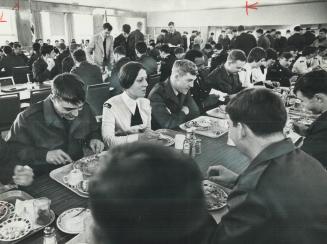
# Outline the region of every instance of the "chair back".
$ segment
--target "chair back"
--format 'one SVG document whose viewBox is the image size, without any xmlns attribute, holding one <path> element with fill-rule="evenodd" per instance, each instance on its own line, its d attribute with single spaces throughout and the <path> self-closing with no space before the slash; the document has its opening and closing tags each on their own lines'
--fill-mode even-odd
<svg viewBox="0 0 327 244">
<path fill-rule="evenodd" d="M 4 131 L 9 129 L 19 113 L 20 113 L 20 98 L 19 93 L 15 93 L 11 94 L 5 95 L 0 95 L 0 131 Z"/>
<path fill-rule="evenodd" d="M 12 76 L 8 76 L 10 77 L 4 77 L 0 78 L 0 85 L 2 86 L 6 86 L 15 85 L 14 80 Z"/>
<path fill-rule="evenodd" d="M 147 79 L 148 85 L 146 91 L 146 97 L 147 97 L 154 86 L 156 84 L 159 82 L 160 82 L 160 74 L 154 74 L 156 75 L 152 75 L 148 76 L 148 81 Z"/>
<path fill-rule="evenodd" d="M 49 96 L 51 92 L 51 89 L 47 88 L 43 89 L 35 90 L 31 90 L 30 95 L 30 104 L 34 104 L 38 102 L 43 100 Z"/>
<path fill-rule="evenodd" d="M 96 116 L 101 115 L 102 115 L 102 111 L 104 102 L 110 98 L 109 83 L 103 83 L 101 84 L 90 85 L 87 87 L 86 96 L 86 100 L 90 106 Z"/>
<path fill-rule="evenodd" d="M 28 81 L 28 77 L 27 75 L 31 73 L 30 67 L 28 66 L 17 66 L 12 68 L 13 77 L 15 84 L 20 84 L 27 83 Z"/>
</svg>

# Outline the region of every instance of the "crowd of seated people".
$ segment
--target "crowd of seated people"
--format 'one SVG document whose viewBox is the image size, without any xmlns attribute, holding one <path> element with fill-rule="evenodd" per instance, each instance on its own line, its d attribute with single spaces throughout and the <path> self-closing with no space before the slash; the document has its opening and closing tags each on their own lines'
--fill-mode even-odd
<svg viewBox="0 0 327 244">
<path fill-rule="evenodd" d="M 5 183 L 12 182 L 24 186 L 32 183 L 33 178 L 81 158 L 86 148 L 98 154 L 104 150 L 111 149 L 103 158 L 103 168 L 90 184 L 91 207 L 95 222 L 94 231 L 95 243 L 105 243 L 109 240 L 119 243 L 134 243 L 141 240 L 145 243 L 180 243 L 192 239 L 194 243 L 281 243 L 275 232 L 287 243 L 323 243 L 326 238 L 324 215 L 320 219 L 314 216 L 323 215 L 327 200 L 321 192 L 327 181 L 326 175 L 327 113 L 326 29 L 320 29 L 318 37 L 312 36 L 310 29 L 303 31 L 297 25 L 289 38 L 282 36 L 280 31 L 258 29 L 255 36 L 240 25 L 231 38 L 223 31 L 216 44 L 213 33 L 205 44 L 198 31 L 194 32 L 189 48 L 185 41 L 186 36 L 177 31 L 173 22 L 169 22 L 169 31 L 162 30 L 159 37 L 147 47 L 140 22 L 136 30 L 131 32 L 130 26 L 124 25 L 122 34 L 115 38 L 111 36 L 112 26 L 108 23 L 103 24 L 103 30 L 81 46 L 73 40 L 67 46 L 62 38 L 53 47 L 48 39 L 46 44 L 39 40 L 34 45 L 29 59 L 22 53 L 20 43 L 4 46 L 0 62 L 1 76 L 11 76 L 13 67 L 26 65 L 30 67 L 34 81 L 42 83 L 47 80 L 53 80 L 50 96 L 41 102 L 32 105 L 18 115 L 4 141 L 0 140 L 1 175 L 0 182 Z M 175 129 L 181 124 L 197 117 L 221 104 L 225 104 L 229 119 L 229 134 L 238 149 L 250 159 L 250 165 L 241 176 L 219 165 L 209 169 L 208 177 L 214 181 L 232 186 L 233 190 L 228 200 L 229 210 L 217 227 L 203 205 L 204 199 L 200 184 L 200 173 L 191 160 L 181 158 L 172 150 L 141 143 L 160 137 L 156 129 Z M 280 98 L 269 89 L 253 87 L 259 85 L 271 88 L 278 86 L 290 88 L 294 85 L 293 93 L 304 105 L 305 109 L 319 116 L 308 128 L 295 122 L 294 128 L 305 137 L 300 148 L 296 148 L 282 133 L 288 115 Z M 182 218 L 176 225 L 168 226 L 165 217 L 158 222 L 156 205 L 148 207 L 145 200 L 152 194 L 144 191 L 142 182 L 153 182 L 160 177 L 167 178 L 175 174 L 182 187 L 175 191 L 167 186 L 156 185 L 163 195 L 173 199 L 170 194 L 175 194 L 177 201 L 158 203 L 169 221 L 177 210 Z M 86 100 L 86 86 L 109 81 L 113 90 L 112 97 L 104 102 L 101 126 L 97 123 L 94 114 Z M 137 184 L 129 184 L 124 196 L 119 195 L 122 191 L 109 187 L 127 177 Z M 150 77 L 158 73 L 160 80 L 145 98 Z M 143 206 L 136 207 L 130 194 L 138 193 Z M 181 215 L 180 205 L 189 200 L 193 202 Z M 104 196 L 113 194 L 117 197 L 114 203 Z M 175 227 L 184 232 L 170 232 Z M 133 171 L 134 167 L 145 168 L 141 171 Z M 129 225 L 121 221 L 121 217 L 128 220 Z M 111 71 L 111 77 L 102 75 Z M 187 174 L 195 175 L 191 181 Z M 157 61 L 161 62 L 159 71 Z M 298 234 L 294 236 L 294 227 Z M 116 228 L 121 225 L 127 228 Z"/>
</svg>

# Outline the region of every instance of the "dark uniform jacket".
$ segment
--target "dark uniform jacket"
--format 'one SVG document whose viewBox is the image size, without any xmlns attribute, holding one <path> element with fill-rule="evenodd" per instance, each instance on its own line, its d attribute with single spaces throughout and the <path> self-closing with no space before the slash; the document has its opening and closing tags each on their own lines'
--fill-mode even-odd
<svg viewBox="0 0 327 244">
<path fill-rule="evenodd" d="M 127 55 L 131 60 L 135 60 L 136 59 L 135 46 L 138 42 L 144 42 L 144 35 L 140 30 L 136 29 L 137 30 L 132 31 L 129 35 L 127 39 Z"/>
<path fill-rule="evenodd" d="M 57 71 L 55 67 L 50 71 L 47 69 L 48 65 L 43 59 L 41 55 L 33 64 L 32 67 L 33 77 L 36 82 L 42 82 L 47 80 L 51 80 L 57 73 Z"/>
<path fill-rule="evenodd" d="M 121 34 L 117 36 L 114 40 L 113 48 L 115 48 L 119 46 L 121 46 L 125 48 L 126 51 L 127 49 L 127 38 L 124 38 L 126 37 L 122 34 Z"/>
<path fill-rule="evenodd" d="M 258 39 L 257 43 L 259 48 L 260 47 L 261 47 L 266 50 L 267 49 L 271 47 L 271 43 L 268 37 L 267 37 L 263 35 L 261 35 Z"/>
<path fill-rule="evenodd" d="M 266 77 L 267 80 L 276 81 L 280 82 L 280 85 L 284 87 L 290 87 L 290 79 L 293 75 L 293 73 L 289 69 L 284 67 L 280 65 L 279 61 L 276 61 L 270 68 L 269 66 Z"/>
<path fill-rule="evenodd" d="M 49 150 L 61 149 L 68 154 L 74 160 L 80 159 L 83 155 L 83 147 L 92 139 L 100 139 L 101 137 L 95 118 L 88 104 L 84 105 L 77 118 L 70 122 L 70 126 L 66 127 L 64 122 L 65 120 L 59 117 L 55 111 L 51 100 L 48 98 L 43 101 L 37 103 L 31 106 L 23 112 L 19 114 L 10 130 L 6 141 L 19 143 L 24 147 L 16 152 L 20 160 L 30 165 L 35 169 L 42 171 L 51 169 L 50 165 L 46 162 L 46 155 Z"/>
<path fill-rule="evenodd" d="M 297 50 L 302 51 L 305 45 L 305 41 L 303 36 L 302 35 L 298 33 L 294 33 L 293 35 L 288 38 L 288 46 L 292 46 L 296 48 Z"/>
<path fill-rule="evenodd" d="M 195 82 L 194 81 L 194 86 L 190 89 L 192 96 L 195 101 L 200 109 L 201 113 L 202 113 L 212 108 L 217 107 L 220 103 L 216 95 L 209 95 L 211 89 L 207 83 L 206 82 L 206 77 L 207 77 L 209 73 L 209 69 L 202 69 L 204 70 L 199 70 L 199 73 Z"/>
<path fill-rule="evenodd" d="M 238 73 L 232 74 L 228 73 L 223 64 L 222 66 L 219 66 L 211 72 L 207 78 L 207 82 L 211 89 L 212 88 L 218 90 L 225 93 L 230 94 L 228 95 L 234 94 L 242 90 L 242 85 L 239 79 L 239 77 Z"/>
<path fill-rule="evenodd" d="M 173 33 L 169 32 L 165 35 L 164 42 L 167 43 L 168 43 L 175 46 L 180 45 L 182 45 L 183 44 L 182 37 L 180 33 L 181 32 L 175 31 Z"/>
<path fill-rule="evenodd" d="M 144 54 L 136 61 L 140 63 L 144 66 L 144 67 L 146 71 L 147 75 L 152 75 L 157 73 L 157 64 L 156 60 L 154 60 L 151 56 Z"/>
<path fill-rule="evenodd" d="M 233 190 L 228 198 L 228 202 L 229 212 L 222 219 L 218 227 L 214 243 L 225 244 L 320 244 L 326 243 L 327 237 L 327 212 L 325 211 L 327 206 L 327 196 L 324 191 L 327 187 L 327 173 L 318 161 L 299 149 L 295 149 L 293 144 L 286 139 L 285 140 L 272 144 L 265 149 L 252 161 L 248 167 L 239 177 Z"/>
<path fill-rule="evenodd" d="M 176 128 L 181 124 L 185 122 L 195 118 L 199 116 L 200 112 L 199 108 L 190 94 L 190 92 L 186 95 L 183 94 L 175 95 L 169 78 L 165 82 L 161 82 L 156 84 L 151 91 L 148 97 L 152 108 L 152 120 L 154 123 L 152 128 L 156 129 L 159 128 Z M 189 114 L 187 115 L 183 112 L 181 110 L 183 106 L 187 106 L 189 109 Z"/>
<path fill-rule="evenodd" d="M 327 168 L 327 112 L 324 112 L 314 121 L 308 129 L 301 149 L 312 156 L 313 157 L 320 161 L 322 165 L 326 168 Z"/>
<path fill-rule="evenodd" d="M 235 41 L 234 46 L 233 48 L 237 49 L 241 49 L 242 50 L 248 55 L 251 49 L 257 46 L 257 43 L 255 38 L 253 35 L 246 33 L 242 33 L 238 36 L 237 36 Z"/>
<path fill-rule="evenodd" d="M 0 76 L 4 77 L 13 75 L 12 68 L 18 66 L 24 66 L 25 64 L 24 59 L 20 56 L 19 56 L 12 54 L 7 55 L 9 56 L 5 56 L 1 59 L 0 64 Z M 2 69 L 4 69 L 4 72 L 1 72 Z"/>
<path fill-rule="evenodd" d="M 0 184 L 6 184 L 11 183 L 12 177 L 14 174 L 14 168 L 17 163 L 18 165 L 17 152 L 18 148 L 19 150 L 19 145 L 18 145 L 14 143 L 6 143 L 0 136 Z"/>
<path fill-rule="evenodd" d="M 34 51 L 30 58 L 27 64 L 30 68 L 32 71 L 32 67 L 33 63 L 42 55 L 39 53 L 34 53 Z"/>
<path fill-rule="evenodd" d="M 73 73 L 79 76 L 85 84 L 87 86 L 97 84 L 99 84 L 103 82 L 102 77 L 102 73 L 99 66 L 92 64 L 86 61 L 83 62 L 82 61 L 79 67 L 73 67 L 73 70 L 72 68 L 71 73 Z"/>
<path fill-rule="evenodd" d="M 274 48 L 277 52 L 281 53 L 285 51 L 287 47 L 287 41 L 286 37 L 282 36 L 278 39 L 277 37 L 275 40 Z"/>
<path fill-rule="evenodd" d="M 67 72 L 71 72 L 72 69 L 75 65 L 75 63 L 72 57 L 73 56 L 69 56 L 65 57 L 62 61 L 62 71 L 63 73 Z"/>
<path fill-rule="evenodd" d="M 161 61 L 161 72 L 160 81 L 164 81 L 170 77 L 173 65 L 176 60 L 176 59 L 175 55 L 169 54 L 166 58 Z"/>
</svg>

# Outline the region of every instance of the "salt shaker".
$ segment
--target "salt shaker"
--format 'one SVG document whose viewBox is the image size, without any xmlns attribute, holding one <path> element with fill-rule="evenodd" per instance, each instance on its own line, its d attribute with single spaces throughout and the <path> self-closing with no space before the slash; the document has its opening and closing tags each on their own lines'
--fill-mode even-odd
<svg viewBox="0 0 327 244">
<path fill-rule="evenodd" d="M 55 229 L 52 227 L 47 227 L 44 229 L 44 233 L 43 244 L 57 244 L 56 234 L 55 233 Z"/>
</svg>

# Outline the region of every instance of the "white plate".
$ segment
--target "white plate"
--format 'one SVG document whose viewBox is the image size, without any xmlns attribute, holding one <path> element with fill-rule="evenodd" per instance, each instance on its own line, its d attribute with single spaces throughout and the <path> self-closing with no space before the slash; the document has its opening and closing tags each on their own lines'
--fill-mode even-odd
<svg viewBox="0 0 327 244">
<path fill-rule="evenodd" d="M 87 214 L 91 214 L 89 209 L 79 208 L 73 208 L 65 211 L 57 218 L 57 227 L 63 232 L 69 234 L 78 234 L 82 232 L 84 228 L 84 224 L 83 221 Z M 80 212 L 83 211 L 82 213 Z"/>
<path fill-rule="evenodd" d="M 28 234 L 32 229 L 31 224 L 29 220 L 18 217 L 14 217 L 14 218 L 9 219 L 0 224 L 0 241 L 14 241 L 20 239 Z"/>
<path fill-rule="evenodd" d="M 208 209 L 209 211 L 221 209 L 227 205 L 227 198 L 228 196 L 226 192 L 217 184 L 213 182 L 208 180 L 204 180 L 203 183 L 203 188 L 207 204 Z"/>
<path fill-rule="evenodd" d="M 8 211 L 6 215 L 5 214 L 5 219 L 6 217 L 10 218 L 15 216 L 15 206 L 12 204 L 6 201 L 0 201 L 0 205 L 1 204 L 5 205 L 8 209 Z"/>
<path fill-rule="evenodd" d="M 167 146 L 167 147 L 173 145 L 174 143 L 174 139 L 171 137 L 167 135 L 161 134 L 160 137 L 160 139 L 148 139 L 148 143 L 149 142 L 160 145 Z"/>
<path fill-rule="evenodd" d="M 5 204 L 1 204 L 0 202 L 0 207 L 1 211 L 0 220 L 1 221 L 8 215 L 9 209 Z"/>
</svg>

